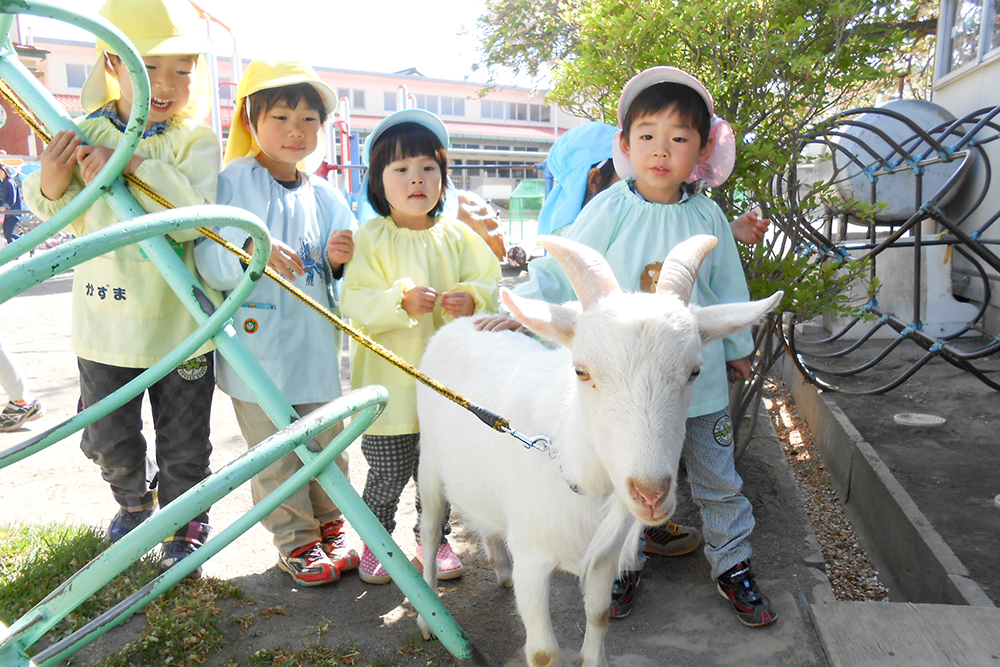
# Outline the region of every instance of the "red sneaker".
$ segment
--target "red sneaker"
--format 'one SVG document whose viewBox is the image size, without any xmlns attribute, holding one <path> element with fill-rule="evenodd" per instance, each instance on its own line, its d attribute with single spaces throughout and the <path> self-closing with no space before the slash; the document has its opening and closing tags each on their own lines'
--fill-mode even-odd
<svg viewBox="0 0 1000 667">
<path fill-rule="evenodd" d="M 296 583 L 303 586 L 316 586 L 336 582 L 340 577 L 340 572 L 317 541 L 294 550 L 289 556 L 279 555 L 278 567 L 289 574 Z"/>
<path fill-rule="evenodd" d="M 327 554 L 333 563 L 341 573 L 355 569 L 359 566 L 361 560 L 356 550 L 347 545 L 345 535 L 343 531 L 344 521 L 341 519 L 336 521 L 326 523 L 321 529 L 321 547 Z"/>
</svg>

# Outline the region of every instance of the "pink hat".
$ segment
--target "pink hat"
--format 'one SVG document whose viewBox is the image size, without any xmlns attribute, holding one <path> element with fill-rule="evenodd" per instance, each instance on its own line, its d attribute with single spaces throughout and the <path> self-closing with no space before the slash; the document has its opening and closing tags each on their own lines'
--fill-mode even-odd
<svg viewBox="0 0 1000 667">
<path fill-rule="evenodd" d="M 660 83 L 678 83 L 689 87 L 699 94 L 705 102 L 712 120 L 711 124 L 710 137 L 714 139 L 712 151 L 705 161 L 697 165 L 687 180 L 691 182 L 704 179 L 709 186 L 717 186 L 724 182 L 732 172 L 735 160 L 735 135 L 729 123 L 715 115 L 712 96 L 700 81 L 683 70 L 667 66 L 658 66 L 647 69 L 630 79 L 623 89 L 618 106 L 619 127 L 623 126 L 624 118 L 634 100 L 643 90 Z M 637 176 L 629 160 L 620 148 L 622 132 L 620 129 L 613 141 L 613 155 L 615 170 L 622 179 L 633 178 Z"/>
</svg>

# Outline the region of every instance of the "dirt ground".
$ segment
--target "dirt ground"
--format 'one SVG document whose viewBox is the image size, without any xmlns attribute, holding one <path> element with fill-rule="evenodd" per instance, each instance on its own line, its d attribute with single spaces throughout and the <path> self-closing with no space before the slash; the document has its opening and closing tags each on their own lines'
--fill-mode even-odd
<svg viewBox="0 0 1000 667">
<path fill-rule="evenodd" d="M 760 584 L 771 598 L 781 618 L 776 625 L 757 631 L 740 626 L 710 579 L 707 564 L 699 552 L 675 559 L 652 557 L 646 567 L 632 616 L 611 623 L 606 646 L 614 667 L 644 667 L 668 665 L 710 665 L 811 666 L 826 663 L 803 604 L 830 594 L 792 477 L 775 438 L 763 435 L 754 442 L 738 466 L 757 517 L 754 563 Z M 205 565 L 205 575 L 231 580 L 242 588 L 244 599 L 227 603 L 220 624 L 230 643 L 208 659 L 208 665 L 245 664 L 258 649 L 280 646 L 293 651 L 317 643 L 333 648 L 353 641 L 361 664 L 422 665 L 452 663 L 437 643 L 420 643 L 413 609 L 395 586 L 369 586 L 351 572 L 335 585 L 301 589 L 275 567 L 276 555 L 267 532 L 259 524 Z M 0 305 L 0 336 L 22 365 L 47 410 L 46 416 L 15 433 L 0 433 L 0 451 L 64 420 L 76 407 L 78 383 L 75 360 L 69 348 L 70 275 L 62 275 Z M 97 469 L 79 450 L 79 436 L 75 436 L 0 472 L 0 506 L 4 520 L 30 523 L 71 522 L 105 526 L 117 508 Z M 453 543 L 468 568 L 463 578 L 441 585 L 444 601 L 480 651 L 496 665 L 520 665 L 524 634 L 510 589 L 499 587 L 475 540 L 456 516 Z M 580 592 L 574 578 L 560 574 L 553 583 L 552 610 L 565 664 L 577 664 L 584 622 Z M 245 450 L 228 398 L 217 392 L 213 409 L 213 468 L 219 468 Z M 88 664 L 96 657 L 117 650 L 135 636 L 145 621 L 141 613 L 76 656 L 74 664 Z M 244 485 L 212 508 L 211 521 L 218 531 L 251 506 L 249 488 Z M 404 551 L 412 554 L 412 484 L 403 497 L 396 538 Z M 362 489 L 366 467 L 357 444 L 352 446 L 351 477 L 356 489 Z M 699 525 L 696 508 L 686 501 L 674 519 Z M 285 613 L 265 617 L 259 610 L 281 606 Z M 236 619 L 254 614 L 253 623 L 244 629 Z"/>
<path fill-rule="evenodd" d="M 1000 449 L 997 431 L 1000 426 L 1000 394 L 972 375 L 940 359 L 933 359 L 897 388 L 881 395 L 853 395 L 846 393 L 828 393 L 883 461 L 994 603 L 1000 603 L 1000 561 L 997 556 L 997 537 L 1000 532 Z M 864 392 L 890 384 L 925 354 L 915 343 L 904 342 L 874 367 L 850 378 L 823 377 L 849 391 Z M 877 357 L 889 344 L 890 340 L 870 340 L 856 351 L 839 358 L 815 361 L 818 368 L 841 370 L 856 368 Z M 906 426 L 895 422 L 895 416 L 912 413 L 943 417 L 946 422 L 937 426 Z M 974 362 L 995 382 L 1000 382 L 1000 354 Z M 800 346 L 800 352 L 829 354 L 847 347 L 847 342 Z M 983 338 L 958 339 L 955 345 L 968 351 L 985 347 Z"/>
</svg>

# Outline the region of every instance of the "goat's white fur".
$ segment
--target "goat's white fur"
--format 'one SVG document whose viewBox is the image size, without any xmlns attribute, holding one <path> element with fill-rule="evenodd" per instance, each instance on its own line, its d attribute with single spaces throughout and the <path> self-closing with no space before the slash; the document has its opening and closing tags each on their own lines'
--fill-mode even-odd
<svg viewBox="0 0 1000 667">
<path fill-rule="evenodd" d="M 521 433 L 550 435 L 555 455 L 526 449 L 510 437 L 485 427 L 476 417 L 423 386 L 418 386 L 418 409 L 421 432 L 419 486 L 422 502 L 421 532 L 423 545 L 438 544 L 445 495 L 470 528 L 480 535 L 501 584 L 514 585 L 517 607 L 526 628 L 525 657 L 531 667 L 554 666 L 559 656 L 549 613 L 549 580 L 555 568 L 580 576 L 588 624 L 580 657 L 585 667 L 607 665 L 604 647 L 612 585 L 620 564 L 634 559 L 640 524 L 662 525 L 675 509 L 675 480 L 682 447 L 694 373 L 702 366 L 701 345 L 737 332 L 771 310 L 782 297 L 780 292 L 763 301 L 698 308 L 687 304 L 699 266 L 717 239 L 702 235 L 677 246 L 667 258 L 657 294 L 622 293 L 602 256 L 587 247 L 551 236 L 539 239 L 564 267 L 582 303 L 559 306 L 502 294 L 503 301 L 525 326 L 564 345 L 554 351 L 521 334 L 477 332 L 470 317 L 443 327 L 428 343 L 421 370 L 472 401 L 506 417 Z M 436 558 L 425 558 L 424 575 L 436 592 Z M 426 639 L 431 634 L 422 617 L 418 622 Z"/>
</svg>

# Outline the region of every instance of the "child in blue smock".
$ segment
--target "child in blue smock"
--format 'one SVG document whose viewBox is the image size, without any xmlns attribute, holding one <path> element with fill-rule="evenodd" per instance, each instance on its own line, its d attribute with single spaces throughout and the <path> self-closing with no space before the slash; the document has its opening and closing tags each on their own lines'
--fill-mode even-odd
<svg viewBox="0 0 1000 667">
<path fill-rule="evenodd" d="M 269 265 L 318 302 L 333 305 L 329 291 L 353 253 L 354 218 L 343 196 L 321 177 L 304 175 L 298 164 L 323 148 L 320 143 L 322 124 L 337 105 L 337 95 L 305 64 L 289 61 L 269 62 L 253 61 L 238 84 L 232 126 L 225 153 L 226 166 L 219 178 L 218 202 L 243 208 L 262 218 L 271 236 L 272 248 Z M 299 414 L 304 415 L 341 396 L 339 339 L 332 324 L 274 282 L 263 279 L 234 318 L 238 335 Z M 343 515 L 316 480 L 310 481 L 261 521 L 272 534 L 279 553 L 278 564 L 298 585 L 311 586 L 336 582 L 342 572 L 359 567 L 359 554 L 345 543 Z M 232 398 L 238 423 L 250 448 L 278 430 L 225 359 L 218 357 L 218 386 Z M 196 248 L 196 263 L 204 279 L 219 290 L 232 290 L 245 271 L 237 258 L 216 244 L 204 240 Z M 254 477 L 250 485 L 255 505 L 301 468 L 301 461 L 293 451 Z M 221 229 L 221 236 L 252 253 L 254 243 L 246 231 L 230 227 Z M 316 436 L 316 441 L 325 448 L 342 428 L 338 425 Z M 341 471 L 348 475 L 348 456 L 346 451 L 336 458 Z"/>
<path fill-rule="evenodd" d="M 619 129 L 613 144 L 615 168 L 622 180 L 592 198 L 564 236 L 594 248 L 606 258 L 623 290 L 654 292 L 662 261 L 675 245 L 697 234 L 714 234 L 720 242 L 701 266 L 690 303 L 703 306 L 749 300 L 749 293 L 730 224 L 717 204 L 693 187 L 700 180 L 713 187 L 726 180 L 734 163 L 735 143 L 730 125 L 715 115 L 712 97 L 698 80 L 677 68 L 655 67 L 638 74 L 624 87 L 618 107 Z M 748 329 L 729 338 L 709 344 L 703 350 L 704 365 L 695 386 L 689 412 L 683 453 L 693 497 L 701 512 L 706 557 L 720 593 L 730 601 L 740 621 L 752 627 L 767 625 L 777 620 L 769 600 L 759 591 L 750 562 L 752 552 L 748 539 L 755 525 L 750 501 L 741 493 L 742 481 L 734 466 L 732 425 L 728 412 L 729 395 L 728 380 L 748 379 L 753 342 Z M 515 291 L 557 304 L 577 299 L 557 261 L 545 256 L 531 263 L 531 278 Z M 627 572 L 616 583 L 612 616 L 627 615 L 639 581 L 638 572 Z"/>
</svg>

